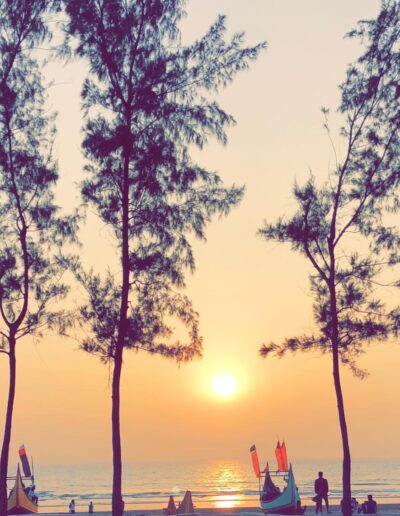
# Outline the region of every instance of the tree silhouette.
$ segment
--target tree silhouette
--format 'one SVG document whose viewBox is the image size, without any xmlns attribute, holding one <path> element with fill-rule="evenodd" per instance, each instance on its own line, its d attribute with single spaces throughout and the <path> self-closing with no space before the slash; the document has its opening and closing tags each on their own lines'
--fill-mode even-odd
<svg viewBox="0 0 400 516">
<path fill-rule="evenodd" d="M 190 145 L 202 148 L 210 137 L 215 137 L 224 144 L 226 140 L 225 128 L 234 121 L 211 98 L 212 94 L 231 82 L 236 73 L 246 68 L 264 46 L 243 47 L 243 34 L 236 34 L 227 43 L 224 38 L 225 20 L 220 16 L 204 36 L 188 47 L 180 45 L 178 25 L 183 12 L 182 0 L 64 0 L 70 20 L 67 32 L 77 44 L 74 52 L 90 61 L 90 77 L 85 81 L 82 94 L 86 116 L 84 149 L 88 162 L 86 169 L 88 177 L 82 184 L 83 198 L 113 230 L 120 253 L 120 275 L 116 277 L 109 272 L 105 278 L 91 271 L 85 273 L 77 262 L 74 271 L 88 291 L 88 302 L 80 311 L 89 336 L 82 341 L 82 347 L 112 364 L 113 515 L 120 516 L 123 509 L 121 490 L 120 382 L 124 348 L 141 349 L 179 361 L 185 361 L 201 355 L 201 340 L 198 330 L 198 317 L 189 300 L 182 293 L 185 269 L 195 269 L 190 237 L 204 238 L 205 227 L 214 214 L 225 214 L 242 198 L 243 188 L 225 188 L 217 174 L 206 170 L 193 162 L 190 156 Z M 188 342 L 173 342 L 172 320 L 178 319 L 187 329 Z"/>
<path fill-rule="evenodd" d="M 43 20 L 48 10 L 57 6 L 48 0 L 14 1 L 1 1 L 0 9 L 0 236 L 0 353 L 9 357 L 9 387 L 0 464 L 0 516 L 7 516 L 7 473 L 16 380 L 16 348 L 18 340 L 27 335 L 40 337 L 46 327 L 52 327 L 59 323 L 62 332 L 65 321 L 61 312 L 52 310 L 49 303 L 64 296 L 67 289 L 59 279 L 65 267 L 58 257 L 58 250 L 66 239 L 73 237 L 75 220 L 58 217 L 52 191 L 57 179 L 57 171 L 51 152 L 54 135 L 53 120 L 45 112 L 45 94 L 38 65 L 30 55 L 30 49 L 49 35 Z"/>
<path fill-rule="evenodd" d="M 288 352 L 316 350 L 332 354 L 333 374 L 343 448 L 343 511 L 346 516 L 351 515 L 351 458 L 340 373 L 340 362 L 349 366 L 355 374 L 362 377 L 365 373 L 357 365 L 357 358 L 366 343 L 387 338 L 398 331 L 399 311 L 386 309 L 377 287 L 384 284 L 385 269 L 398 263 L 399 235 L 396 228 L 390 226 L 387 211 L 398 210 L 399 160 L 400 90 L 399 86 L 400 64 L 398 43 L 400 34 L 400 6 L 396 0 L 382 3 L 382 9 L 377 19 L 359 22 L 357 30 L 350 32 L 349 37 L 359 37 L 365 46 L 365 51 L 357 61 L 349 66 L 345 82 L 341 86 L 341 102 L 339 110 L 345 121 L 341 131 L 345 146 L 343 158 L 336 154 L 336 165 L 325 184 L 319 187 L 313 176 L 302 186 L 295 185 L 294 192 L 298 211 L 290 218 L 281 217 L 275 224 L 266 223 L 259 232 L 265 239 L 291 244 L 291 248 L 305 256 L 314 269 L 310 277 L 314 306 L 314 313 L 317 329 L 315 334 L 286 339 L 280 344 L 271 343 L 261 347 L 260 354 L 265 357 L 272 353 L 281 356 Z"/>
</svg>

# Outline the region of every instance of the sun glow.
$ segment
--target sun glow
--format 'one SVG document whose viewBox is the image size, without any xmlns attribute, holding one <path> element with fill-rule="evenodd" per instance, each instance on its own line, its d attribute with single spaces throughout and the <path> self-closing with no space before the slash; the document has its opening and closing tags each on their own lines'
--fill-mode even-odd
<svg viewBox="0 0 400 516">
<path fill-rule="evenodd" d="M 237 389 L 237 383 L 234 377 L 230 374 L 224 373 L 220 373 L 215 376 L 212 382 L 212 388 L 214 392 L 218 397 L 222 398 L 226 398 L 230 397 L 234 394 Z"/>
</svg>

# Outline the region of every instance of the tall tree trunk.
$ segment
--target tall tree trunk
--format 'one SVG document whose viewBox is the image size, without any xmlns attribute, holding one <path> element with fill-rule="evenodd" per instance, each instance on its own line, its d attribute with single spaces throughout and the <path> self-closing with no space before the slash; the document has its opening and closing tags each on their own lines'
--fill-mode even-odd
<svg viewBox="0 0 400 516">
<path fill-rule="evenodd" d="M 120 425 L 120 384 L 123 356 L 123 350 L 126 336 L 127 316 L 129 293 L 129 193 L 129 171 L 130 153 L 127 145 L 123 154 L 124 163 L 122 195 L 122 254 L 121 258 L 122 274 L 122 283 L 118 338 L 114 358 L 114 366 L 112 388 L 112 434 L 113 456 L 113 482 L 112 505 L 112 512 L 113 516 L 122 516 L 123 512 L 122 487 L 122 459 Z"/>
<path fill-rule="evenodd" d="M 327 282 L 330 298 L 331 332 L 330 338 L 332 347 L 333 367 L 333 376 L 338 410 L 339 420 L 342 442 L 343 459 L 342 466 L 342 486 L 343 492 L 342 511 L 345 516 L 351 516 L 351 459 L 343 397 L 340 376 L 339 347 L 339 324 L 336 289 L 336 261 L 335 257 L 337 213 L 340 201 L 344 169 L 342 169 L 338 189 L 336 193 L 330 229 L 330 234 L 328 238 L 329 262 L 329 278 Z"/>
<path fill-rule="evenodd" d="M 337 345 L 335 350 L 333 348 L 333 373 L 339 419 L 342 441 L 343 454 L 342 473 L 343 499 L 343 507 L 342 507 L 344 516 L 351 516 L 352 513 L 351 508 L 351 459 L 347 427 L 344 404 L 339 369 L 339 359 Z"/>
<path fill-rule="evenodd" d="M 11 434 L 13 410 L 15 397 L 16 375 L 16 361 L 15 348 L 16 344 L 15 337 L 10 337 L 9 342 L 9 389 L 8 398 L 3 441 L 0 462 L 0 516 L 7 516 L 7 481 L 8 467 L 9 449 Z"/>
<path fill-rule="evenodd" d="M 331 313 L 332 328 L 331 329 L 331 337 L 333 364 L 333 376 L 338 410 L 339 420 L 342 442 L 343 459 L 342 468 L 342 482 L 343 494 L 342 511 L 345 516 L 351 516 L 351 459 L 343 396 L 340 375 L 339 346 L 339 325 L 336 296 L 335 275 L 333 252 L 331 254 L 331 276 L 329 286 L 330 291 Z"/>
<path fill-rule="evenodd" d="M 112 384 L 112 437 L 113 459 L 113 481 L 112 504 L 112 512 L 113 516 L 121 516 L 123 512 L 122 501 L 122 458 L 121 447 L 120 424 L 120 383 L 122 364 L 122 349 L 117 351 L 114 360 L 114 366 Z"/>
</svg>

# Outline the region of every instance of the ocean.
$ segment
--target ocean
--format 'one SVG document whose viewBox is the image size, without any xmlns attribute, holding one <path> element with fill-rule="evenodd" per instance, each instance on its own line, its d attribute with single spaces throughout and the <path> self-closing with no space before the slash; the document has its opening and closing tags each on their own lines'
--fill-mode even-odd
<svg viewBox="0 0 400 516">
<path fill-rule="evenodd" d="M 126 510 L 135 511 L 146 509 L 159 509 L 166 507 L 169 495 L 173 495 L 176 501 L 181 501 L 186 490 L 191 489 L 194 503 L 197 508 L 205 507 L 228 508 L 252 506 L 258 507 L 258 482 L 253 473 L 249 457 L 247 461 L 229 460 L 164 463 L 125 463 L 123 473 L 123 495 Z M 75 499 L 78 512 L 85 511 L 91 499 L 97 510 L 111 510 L 111 493 L 112 473 L 110 465 L 93 464 L 89 465 L 35 465 L 36 490 L 39 496 L 40 512 L 66 512 L 71 498 Z M 393 503 L 400 501 L 400 460 L 392 460 L 354 460 L 352 469 L 353 487 L 353 496 L 362 502 L 370 492 L 379 502 Z M 341 462 L 329 460 L 313 461 L 299 461 L 293 463 L 294 475 L 304 505 L 312 506 L 313 483 L 318 471 L 322 470 L 329 483 L 331 501 L 338 503 L 341 497 Z"/>
</svg>

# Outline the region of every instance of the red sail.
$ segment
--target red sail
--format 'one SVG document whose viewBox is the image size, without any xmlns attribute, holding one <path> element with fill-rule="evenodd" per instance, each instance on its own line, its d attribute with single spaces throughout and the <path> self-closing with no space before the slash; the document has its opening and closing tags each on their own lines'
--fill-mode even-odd
<svg viewBox="0 0 400 516">
<path fill-rule="evenodd" d="M 277 470 L 280 471 L 284 471 L 283 467 L 282 454 L 281 447 L 279 441 L 277 442 L 277 446 L 275 450 L 275 454 L 277 462 Z"/>
<path fill-rule="evenodd" d="M 252 446 L 251 446 L 250 450 L 252 462 L 253 467 L 256 477 L 260 479 L 261 475 L 258 457 L 255 445 L 254 445 Z"/>
<path fill-rule="evenodd" d="M 280 447 L 282 460 L 282 471 L 288 472 L 288 463 L 286 447 L 285 442 L 283 442 Z"/>
<path fill-rule="evenodd" d="M 19 449 L 19 454 L 24 474 L 27 478 L 32 476 L 28 459 L 26 453 L 24 445 L 21 445 Z"/>
</svg>

